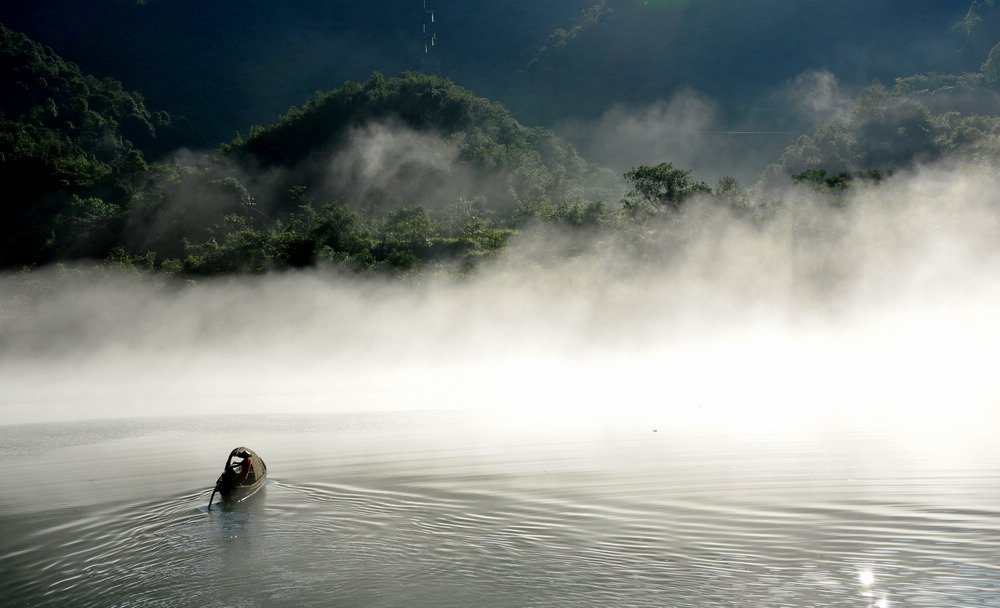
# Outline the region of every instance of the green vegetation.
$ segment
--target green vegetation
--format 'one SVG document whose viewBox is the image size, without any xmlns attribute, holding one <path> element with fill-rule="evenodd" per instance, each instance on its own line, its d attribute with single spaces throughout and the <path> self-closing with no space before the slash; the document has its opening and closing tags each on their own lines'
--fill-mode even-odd
<svg viewBox="0 0 1000 608">
<path fill-rule="evenodd" d="M 147 169 L 144 153 L 155 153 L 171 144 L 158 139 L 158 133 L 169 130 L 171 119 L 165 112 L 148 112 L 139 93 L 128 93 L 114 80 L 82 75 L 77 67 L 23 36 L 0 25 L 0 180 L 6 189 L 1 208 L 5 220 L 0 226 L 0 267 L 42 263 L 60 259 L 104 254 L 113 246 L 126 205 L 143 180 Z"/>
<path fill-rule="evenodd" d="M 685 224 L 708 208 L 750 223 L 766 221 L 776 207 L 762 201 L 771 186 L 795 185 L 837 208 L 845 204 L 852 189 L 876 183 L 913 164 L 954 155 L 971 168 L 994 166 L 1000 156 L 1000 117 L 926 105 L 943 90 L 961 87 L 972 95 L 995 95 L 998 44 L 976 74 L 915 76 L 898 80 L 892 91 L 877 82 L 859 93 L 850 114 L 797 139 L 749 192 L 727 175 L 713 188 L 670 162 L 635 167 L 621 176 L 583 160 L 572 146 L 547 129 L 524 127 L 500 104 L 484 99 L 444 78 L 409 71 L 391 79 L 375 72 L 367 81 L 352 81 L 292 108 L 273 125 L 256 127 L 219 147 L 215 154 L 186 161 L 162 157 L 179 125 L 166 113 L 147 110 L 140 94 L 125 92 L 119 82 L 82 75 L 77 67 L 20 35 L 1 28 L 0 174 L 8 191 L 1 210 L 7 215 L 0 231 L 0 267 L 11 269 L 78 260 L 100 260 L 100 266 L 195 277 L 320 267 L 351 273 L 402 276 L 425 273 L 467 278 L 488 264 L 540 264 L 593 255 L 612 245 L 662 263 L 671 239 L 684 239 Z M 514 241 L 532 242 L 535 260 L 509 255 Z M 599 22 L 596 8 L 584 16 Z"/>
<path fill-rule="evenodd" d="M 1000 135 L 1000 117 L 995 113 L 1000 59 L 1000 43 L 991 50 L 979 72 L 954 75 L 930 73 L 897 79 L 892 90 L 877 81 L 857 94 L 850 115 L 823 125 L 812 137 L 803 135 L 787 148 L 779 162 L 764 172 L 767 181 L 821 170 L 843 175 L 875 170 L 895 170 L 916 164 L 936 161 L 947 155 L 972 160 L 995 154 L 996 141 Z"/>
<path fill-rule="evenodd" d="M 165 269 L 186 274 L 205 275 L 327 265 L 354 272 L 410 273 L 422 270 L 466 275 L 503 252 L 511 236 L 530 222 L 557 223 L 571 228 L 595 224 L 611 212 L 611 206 L 593 196 L 617 196 L 621 185 L 610 173 L 583 161 L 572 147 L 547 130 L 522 127 L 502 106 L 477 97 L 446 79 L 412 72 L 388 79 L 377 73 L 365 82 L 349 82 L 337 90 L 317 94 L 302 108 L 292 108 L 279 122 L 266 128 L 260 127 L 222 146 L 215 160 L 204 168 L 158 167 L 158 176 L 136 195 L 133 210 L 143 209 L 140 225 L 165 227 L 160 232 L 148 235 L 141 245 L 166 254 Z M 432 145 L 401 166 L 385 167 L 370 181 L 390 181 L 397 170 L 411 180 L 436 181 L 417 201 L 407 187 L 358 192 L 328 179 L 333 156 L 351 151 L 353 133 L 375 123 L 404 139 L 425 134 L 419 145 Z M 251 186 L 253 195 L 233 176 L 251 173 L 279 175 L 269 183 Z M 228 195 L 219 190 L 220 179 L 228 185 Z"/>
<path fill-rule="evenodd" d="M 697 182 L 692 179 L 690 171 L 673 168 L 672 163 L 662 163 L 654 167 L 642 166 L 628 171 L 624 176 L 634 187 L 625 195 L 624 204 L 626 208 L 633 211 L 650 206 L 657 210 L 670 209 L 678 209 L 682 204 L 698 194 L 710 193 L 711 189 L 703 182 Z"/>
</svg>

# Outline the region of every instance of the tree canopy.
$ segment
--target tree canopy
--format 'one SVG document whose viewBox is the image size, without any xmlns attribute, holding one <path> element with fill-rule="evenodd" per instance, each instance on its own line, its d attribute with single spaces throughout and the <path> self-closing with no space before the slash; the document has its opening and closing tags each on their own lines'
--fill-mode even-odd
<svg viewBox="0 0 1000 608">
<path fill-rule="evenodd" d="M 703 182 L 695 181 L 691 176 L 691 171 L 674 168 L 671 163 L 665 162 L 655 166 L 640 166 L 625 173 L 625 177 L 633 188 L 625 197 L 625 206 L 632 207 L 648 204 L 660 209 L 675 209 L 695 195 L 708 193 L 712 190 Z"/>
<path fill-rule="evenodd" d="M 466 277 L 487 263 L 528 263 L 507 255 L 513 239 L 533 241 L 539 261 L 583 257 L 613 245 L 661 261 L 672 248 L 659 241 L 684 238 L 683 224 L 705 209 L 725 209 L 742 222 L 765 222 L 775 207 L 759 198 L 774 181 L 783 188 L 793 184 L 835 207 L 846 203 L 852 189 L 879 182 L 901 168 L 950 155 L 971 167 L 993 167 L 1000 159 L 1000 115 L 966 111 L 964 104 L 994 97 L 995 46 L 977 74 L 920 75 L 899 79 L 891 90 L 877 82 L 858 93 L 851 111 L 794 141 L 758 183 L 745 191 L 731 176 L 719 179 L 714 191 L 692 173 L 669 162 L 636 166 L 622 175 L 585 161 L 573 146 L 548 129 L 523 125 L 504 107 L 440 77 L 407 71 L 389 79 L 377 72 L 365 81 L 350 81 L 294 107 L 272 125 L 255 127 L 220 146 L 214 155 L 159 157 L 183 123 L 163 112 L 149 111 L 140 93 L 126 92 L 120 82 L 88 76 L 50 50 L 0 26 L 0 175 L 8 192 L 0 204 L 0 267 L 8 269 L 60 261 L 90 259 L 193 277 L 322 266 L 349 272 L 406 275 L 423 272 Z M 960 85 L 974 94 L 957 97 L 960 109 L 949 107 L 937 93 Z"/>
<path fill-rule="evenodd" d="M 0 26 L 0 179 L 6 190 L 0 210 L 6 219 L 0 228 L 0 265 L 7 266 L 42 262 L 65 256 L 100 255 L 109 245 L 114 222 L 121 220 L 122 210 L 143 179 L 146 168 L 145 154 L 156 154 L 170 146 L 171 118 L 167 113 L 147 111 L 141 94 L 125 92 L 120 82 L 81 74 L 78 67 L 19 33 Z M 80 202 L 101 200 L 99 214 Z M 81 220 L 91 225 L 104 224 L 101 230 L 81 230 Z M 168 140 L 159 138 L 166 131 Z"/>
</svg>

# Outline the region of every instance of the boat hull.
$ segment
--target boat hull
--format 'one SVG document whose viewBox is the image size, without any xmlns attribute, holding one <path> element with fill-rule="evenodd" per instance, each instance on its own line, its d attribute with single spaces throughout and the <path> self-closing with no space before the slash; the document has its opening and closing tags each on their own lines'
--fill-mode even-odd
<svg viewBox="0 0 1000 608">
<path fill-rule="evenodd" d="M 267 467 L 263 460 L 253 451 L 241 446 L 233 450 L 227 459 L 224 471 L 217 480 L 215 491 L 219 493 L 223 501 L 232 503 L 245 500 L 256 493 L 263 486 L 267 476 Z M 247 473 L 234 471 L 233 458 L 247 456 L 250 460 L 251 464 Z"/>
</svg>

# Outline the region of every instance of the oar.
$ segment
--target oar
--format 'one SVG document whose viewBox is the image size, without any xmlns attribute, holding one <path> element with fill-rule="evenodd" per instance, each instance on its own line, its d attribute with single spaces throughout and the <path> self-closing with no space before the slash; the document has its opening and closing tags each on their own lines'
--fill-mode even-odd
<svg viewBox="0 0 1000 608">
<path fill-rule="evenodd" d="M 211 497 L 210 495 L 210 500 L 208 506 L 209 511 L 215 494 L 218 489 L 219 483 L 218 485 L 218 481 L 216 485 L 213 489 Z"/>
</svg>

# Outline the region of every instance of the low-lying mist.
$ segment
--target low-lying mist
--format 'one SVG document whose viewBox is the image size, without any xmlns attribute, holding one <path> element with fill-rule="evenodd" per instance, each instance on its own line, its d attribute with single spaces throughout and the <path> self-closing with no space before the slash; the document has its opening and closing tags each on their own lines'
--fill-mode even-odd
<svg viewBox="0 0 1000 608">
<path fill-rule="evenodd" d="M 597 240 L 550 227 L 520 231 L 505 254 L 474 277 L 359 277 L 324 268 L 183 284 L 158 276 L 60 267 L 6 276 L 0 283 L 0 414 L 5 423 L 100 417 L 213 413 L 308 412 L 442 408 L 504 413 L 565 426 L 593 419 L 629 419 L 648 429 L 709 425 L 745 431 L 755 426 L 804 432 L 841 424 L 938 434 L 953 429 L 957 438 L 994 427 L 999 388 L 993 377 L 993 353 L 998 340 L 1000 195 L 993 176 L 940 165 L 899 173 L 877 185 L 857 186 L 836 206 L 801 188 L 758 195 L 754 217 L 740 216 L 704 200 L 646 223 L 637 238 Z"/>
<path fill-rule="evenodd" d="M 842 85 L 834 74 L 826 70 L 807 70 L 771 92 L 765 103 L 727 117 L 724 103 L 692 89 L 681 90 L 668 99 L 638 106 L 619 104 L 606 111 L 595 121 L 567 120 L 557 130 L 575 144 L 585 158 L 622 172 L 655 159 L 668 159 L 676 166 L 690 169 L 695 176 L 712 184 L 720 175 L 732 175 L 742 183 L 751 183 L 799 133 L 812 133 L 825 124 L 849 115 L 856 91 Z"/>
</svg>

